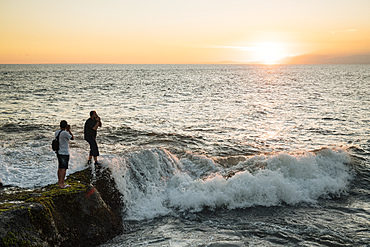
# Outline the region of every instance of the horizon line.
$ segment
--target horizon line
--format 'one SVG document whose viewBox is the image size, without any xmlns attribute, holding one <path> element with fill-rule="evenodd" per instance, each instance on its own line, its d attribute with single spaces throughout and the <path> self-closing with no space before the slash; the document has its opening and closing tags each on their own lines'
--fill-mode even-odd
<svg viewBox="0 0 370 247">
<path fill-rule="evenodd" d="M 279 65 L 370 65 L 370 61 L 368 62 L 359 62 L 337 63 L 270 63 L 272 64 L 264 63 L 260 62 L 259 64 L 258 62 L 252 63 L 248 62 L 228 61 L 220 61 L 218 62 L 214 62 L 192 63 L 76 63 L 72 62 L 68 63 L 46 63 L 48 62 L 42 63 L 0 63 L 0 65 L 219 65 L 217 64 L 224 65 L 264 65 L 268 66 Z"/>
</svg>

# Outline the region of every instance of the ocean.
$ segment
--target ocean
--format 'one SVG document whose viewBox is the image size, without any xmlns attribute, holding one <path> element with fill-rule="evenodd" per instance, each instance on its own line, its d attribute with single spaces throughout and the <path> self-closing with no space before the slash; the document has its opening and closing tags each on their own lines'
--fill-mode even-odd
<svg viewBox="0 0 370 247">
<path fill-rule="evenodd" d="M 96 110 L 104 125 L 98 131 L 97 140 L 101 155 L 99 161 L 111 170 L 125 206 L 122 210 L 126 231 L 100 247 L 137 246 L 210 246 L 214 247 L 251 246 L 370 246 L 370 65 L 123 65 L 97 65 L 0 65 L 0 182 L 5 186 L 32 188 L 56 183 L 57 159 L 51 148 L 51 142 L 61 120 L 68 120 L 76 139 L 69 144 L 71 153 L 69 174 L 84 169 L 88 154 L 88 144 L 83 139 L 83 126 L 91 110 Z"/>
</svg>

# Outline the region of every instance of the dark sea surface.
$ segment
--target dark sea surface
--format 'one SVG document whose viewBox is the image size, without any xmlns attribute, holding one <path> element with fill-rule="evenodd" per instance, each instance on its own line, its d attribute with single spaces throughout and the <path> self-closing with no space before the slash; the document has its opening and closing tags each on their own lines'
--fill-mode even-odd
<svg viewBox="0 0 370 247">
<path fill-rule="evenodd" d="M 3 185 L 30 188 L 56 183 L 57 161 L 50 144 L 61 120 L 65 119 L 71 124 L 76 140 L 70 143 L 71 154 L 69 174 L 85 168 L 88 154 L 88 144 L 83 139 L 83 125 L 92 110 L 96 110 L 104 124 L 98 131 L 99 159 L 103 166 L 110 167 L 117 185 L 123 196 L 126 232 L 101 247 L 131 246 L 370 246 L 370 65 L 303 65 L 277 66 L 225 65 L 0 65 L 0 181 Z"/>
</svg>

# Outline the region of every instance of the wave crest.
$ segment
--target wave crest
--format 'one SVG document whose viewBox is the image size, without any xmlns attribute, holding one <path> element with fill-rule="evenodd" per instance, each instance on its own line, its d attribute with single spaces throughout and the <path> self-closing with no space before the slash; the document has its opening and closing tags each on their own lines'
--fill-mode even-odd
<svg viewBox="0 0 370 247">
<path fill-rule="evenodd" d="M 265 155 L 252 156 L 232 167 L 224 168 L 216 163 L 212 159 L 197 156 L 178 159 L 169 152 L 163 149 L 151 149 L 129 154 L 124 158 L 125 168 L 116 169 L 116 180 L 123 195 L 126 207 L 125 211 L 127 219 L 139 220 L 186 211 L 199 212 L 206 208 L 210 209 L 223 208 L 232 209 L 259 206 L 277 206 L 285 204 L 294 205 L 301 203 L 315 204 L 319 198 L 329 198 L 339 196 L 346 192 L 349 184 L 353 176 L 348 164 L 350 160 L 349 154 L 342 150 L 336 150 L 324 149 L 314 153 L 307 152 L 295 155 L 284 153 L 269 156 Z"/>
</svg>

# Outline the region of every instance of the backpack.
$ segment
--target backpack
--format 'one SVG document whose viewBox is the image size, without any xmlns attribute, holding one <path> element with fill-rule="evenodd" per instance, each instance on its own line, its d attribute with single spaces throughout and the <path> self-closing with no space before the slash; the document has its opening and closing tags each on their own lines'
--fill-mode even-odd
<svg viewBox="0 0 370 247">
<path fill-rule="evenodd" d="M 59 150 L 59 137 L 62 131 L 62 129 L 58 134 L 56 138 L 54 140 L 53 138 L 52 145 L 52 150 L 56 152 L 57 154 Z"/>
</svg>

